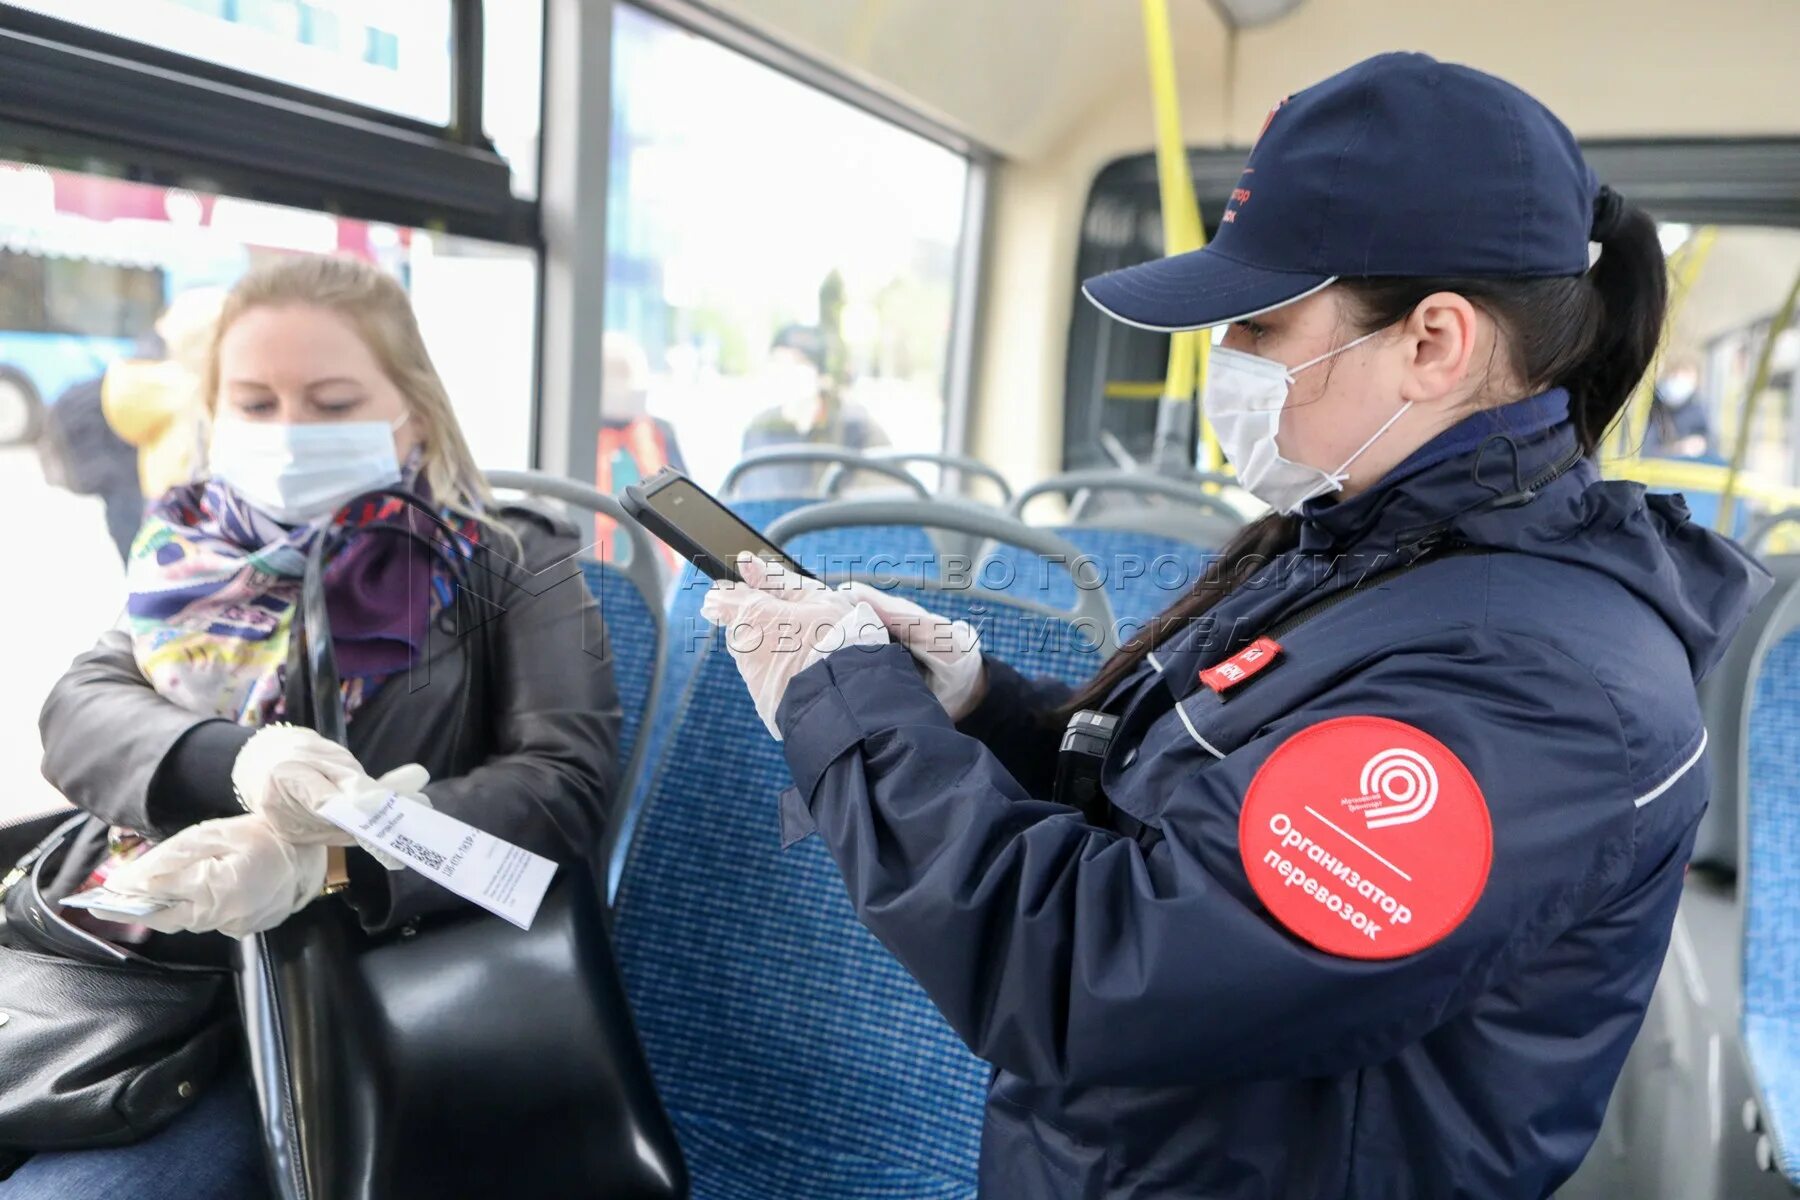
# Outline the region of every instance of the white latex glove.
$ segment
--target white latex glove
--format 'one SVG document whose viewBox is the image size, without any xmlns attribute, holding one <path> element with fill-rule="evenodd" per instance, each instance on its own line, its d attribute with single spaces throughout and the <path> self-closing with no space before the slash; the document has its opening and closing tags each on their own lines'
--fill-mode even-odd
<svg viewBox="0 0 1800 1200">
<path fill-rule="evenodd" d="M 948 619 L 911 601 L 858 581 L 845 584 L 841 590 L 872 608 L 894 640 L 906 645 L 924 670 L 927 683 L 952 720 L 961 720 L 978 705 L 986 690 L 985 671 L 977 632 L 966 621 Z"/>
<path fill-rule="evenodd" d="M 382 805 L 390 793 L 398 794 L 429 808 L 432 804 L 422 790 L 429 781 L 429 772 L 420 764 L 404 764 L 372 780 L 364 778 L 345 784 L 338 794 L 347 796 L 358 809 L 366 814 Z M 389 872 L 405 869 L 405 862 L 364 839 L 356 839 L 357 843 Z"/>
<path fill-rule="evenodd" d="M 233 787 L 246 810 L 263 818 L 278 836 L 296 845 L 351 845 L 355 839 L 317 814 L 318 807 L 348 786 L 373 784 L 355 757 L 345 748 L 306 728 L 280 724 L 258 729 L 238 752 L 231 773 Z"/>
<path fill-rule="evenodd" d="M 774 716 L 788 685 L 802 670 L 846 645 L 885 645 L 890 639 L 880 619 L 869 605 L 811 578 L 789 572 L 781 566 L 745 552 L 736 565 L 743 582 L 715 581 L 702 603 L 702 616 L 727 631 L 727 644 L 767 729 L 776 740 L 782 740 Z"/>
<path fill-rule="evenodd" d="M 169 906 L 143 916 L 93 909 L 94 915 L 109 921 L 147 926 L 161 932 L 218 932 L 238 938 L 273 928 L 322 894 L 327 870 L 327 848 L 322 845 L 296 845 L 279 836 L 261 816 L 251 815 L 211 820 L 187 828 L 110 872 L 105 888 L 125 897 L 165 902 Z"/>
<path fill-rule="evenodd" d="M 389 792 L 398 792 L 422 803 L 430 804 L 420 792 L 430 775 L 415 763 L 396 768 L 379 779 L 371 779 L 350 751 L 311 730 L 287 725 L 271 725 L 258 730 L 239 751 L 232 769 L 232 784 L 247 810 L 264 818 L 278 835 L 297 845 L 360 845 L 391 871 L 401 869 L 401 861 L 354 837 L 318 814 L 318 809 L 340 793 L 353 796 L 365 811 L 379 804 Z"/>
</svg>

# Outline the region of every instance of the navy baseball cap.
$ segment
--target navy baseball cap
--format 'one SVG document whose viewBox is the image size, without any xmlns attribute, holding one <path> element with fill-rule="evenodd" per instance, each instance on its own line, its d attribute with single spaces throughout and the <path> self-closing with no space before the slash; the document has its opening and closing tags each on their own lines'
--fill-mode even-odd
<svg viewBox="0 0 1800 1200">
<path fill-rule="evenodd" d="M 1305 297 L 1341 277 L 1384 276 L 1544 277 L 1577 275 L 1587 271 L 1598 184 L 1567 127 L 1544 106 L 1520 89 L 1486 73 L 1412 52 L 1377 55 L 1282 101 L 1271 111 L 1223 215 L 1217 236 L 1203 249 L 1107 273 L 1085 281 L 1083 292 L 1102 310 L 1125 323 L 1160 331 L 1199 329 L 1250 317 Z"/>
</svg>

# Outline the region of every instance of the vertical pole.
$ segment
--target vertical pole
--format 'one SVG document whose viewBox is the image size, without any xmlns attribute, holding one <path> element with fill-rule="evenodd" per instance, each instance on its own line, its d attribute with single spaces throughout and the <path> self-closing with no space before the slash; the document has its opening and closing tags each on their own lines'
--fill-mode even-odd
<svg viewBox="0 0 1800 1200">
<path fill-rule="evenodd" d="M 606 227 L 611 117 L 612 0 L 550 0 L 547 7 L 541 205 L 545 245 L 542 269 L 540 400 L 536 466 L 591 485 L 597 476 L 595 458 L 599 430 L 606 273 Z"/>
</svg>

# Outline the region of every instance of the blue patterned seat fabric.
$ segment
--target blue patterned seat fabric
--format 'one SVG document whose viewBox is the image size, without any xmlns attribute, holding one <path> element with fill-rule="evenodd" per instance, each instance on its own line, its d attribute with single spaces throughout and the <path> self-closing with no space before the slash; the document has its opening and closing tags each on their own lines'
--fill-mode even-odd
<svg viewBox="0 0 1800 1200">
<path fill-rule="evenodd" d="M 1752 698 L 1747 729 L 1745 924 L 1743 1020 L 1745 1048 L 1762 1095 L 1765 1125 L 1775 1144 L 1779 1166 L 1791 1184 L 1800 1188 L 1800 629 L 1781 637 L 1764 659 Z"/>
<path fill-rule="evenodd" d="M 608 640 L 603 653 L 612 667 L 622 709 L 622 721 L 618 758 L 621 766 L 628 763 L 646 713 L 656 665 L 657 626 L 648 602 L 627 574 L 615 566 L 589 559 L 581 562 L 585 582 L 600 609 Z"/>
<path fill-rule="evenodd" d="M 1068 566 L 1051 562 L 1036 552 L 1009 545 L 996 546 L 979 565 L 974 579 L 980 586 L 1062 609 L 1073 609 L 1077 598 L 1077 576 L 1082 587 L 1104 587 L 1117 620 L 1126 627 L 1119 640 L 1127 640 L 1134 627 L 1156 616 L 1182 596 L 1202 577 L 1217 552 L 1170 536 L 1106 528 L 1071 526 L 1052 530 L 1079 549 L 1083 558 L 1072 575 Z"/>
<path fill-rule="evenodd" d="M 697 1200 L 972 1200 L 987 1069 L 967 1051 L 905 971 L 856 920 L 836 867 L 816 837 L 779 850 L 778 795 L 792 783 L 779 747 L 763 728 L 719 634 L 696 653 L 694 674 L 627 855 L 616 905 L 616 946 L 640 1033 L 688 1160 Z M 1029 673 L 1083 679 L 1099 665 L 1097 657 L 1066 624 L 961 593 L 905 592 L 931 609 L 980 624 L 987 649 Z"/>
</svg>

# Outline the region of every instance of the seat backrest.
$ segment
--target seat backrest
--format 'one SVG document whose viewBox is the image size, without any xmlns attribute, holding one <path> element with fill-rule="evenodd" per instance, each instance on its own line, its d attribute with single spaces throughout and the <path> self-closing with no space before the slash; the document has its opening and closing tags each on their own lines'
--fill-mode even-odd
<svg viewBox="0 0 1800 1200">
<path fill-rule="evenodd" d="M 608 837 L 613 845 L 628 837 L 634 798 L 653 761 L 648 741 L 640 736 L 665 689 L 669 631 L 663 608 L 664 580 L 652 537 L 626 514 L 615 499 L 576 481 L 532 471 L 498 471 L 487 474 L 490 487 L 521 491 L 562 501 L 570 507 L 613 518 L 633 550 L 624 566 L 582 555 L 580 561 L 583 578 L 601 613 L 605 636 L 601 657 L 611 666 L 621 705 L 620 758 L 623 764 L 620 777 L 621 802 Z"/>
<path fill-rule="evenodd" d="M 1763 633 L 1750 676 L 1741 765 L 1744 773 L 1743 846 L 1740 892 L 1744 913 L 1744 1013 L 1748 1015 L 1800 1020 L 1800 590 L 1790 589 Z"/>
<path fill-rule="evenodd" d="M 1708 809 L 1700 822 L 1691 859 L 1695 864 L 1732 876 L 1740 865 L 1740 811 L 1746 782 L 1742 768 L 1746 712 L 1751 700 L 1750 678 L 1762 645 L 1762 637 L 1800 577 L 1800 555 L 1774 555 L 1762 559 L 1775 578 L 1775 585 L 1745 620 L 1718 665 L 1699 686 L 1698 694 L 1709 738 L 1709 759 L 1712 769 L 1712 795 Z"/>
<path fill-rule="evenodd" d="M 938 468 L 946 474 L 954 473 L 958 493 L 966 493 L 972 480 L 980 479 L 989 482 L 999 494 L 1002 506 L 1013 500 L 1012 490 L 1004 475 L 990 465 L 970 456 L 937 452 L 913 451 L 884 447 L 863 452 L 867 458 L 905 467 L 929 466 Z M 835 497 L 840 493 L 842 483 L 852 472 L 840 465 L 828 469 L 820 481 L 820 491 L 827 497 Z M 948 489 L 947 482 L 939 494 Z"/>
<path fill-rule="evenodd" d="M 1745 719 L 1743 753 L 1742 867 L 1738 886 L 1743 917 L 1742 964 L 1742 1037 L 1761 1122 L 1775 1164 L 1796 1188 L 1800 1188 L 1800 1041 L 1800 589 L 1791 588 L 1760 640 L 1759 653 L 1749 680 L 1750 697 Z"/>
<path fill-rule="evenodd" d="M 1083 470 L 1052 477 L 1020 492 L 1010 509 L 1020 519 L 1035 500 L 1054 495 L 1070 496 L 1069 521 L 1054 527 L 1056 533 L 1079 548 L 1083 558 L 1069 570 L 1055 571 L 1016 545 L 992 542 L 984 549 L 978 577 L 982 585 L 1061 608 L 1068 605 L 1077 587 L 1104 590 L 1127 633 L 1166 609 L 1203 577 L 1219 548 L 1243 526 L 1244 518 L 1234 505 L 1209 488 L 1235 488 L 1230 478 L 1197 473 L 1178 478 L 1145 471 Z M 1095 495 L 1116 496 L 1130 502 L 1126 505 L 1095 506 Z"/>
<path fill-rule="evenodd" d="M 746 454 L 727 473 L 717 492 L 720 498 L 731 502 L 740 490 L 749 491 L 743 480 L 756 473 L 785 467 L 790 469 L 785 475 L 792 476 L 794 467 L 813 467 L 810 485 L 790 479 L 776 488 L 810 494 L 814 499 L 823 498 L 823 483 L 828 473 L 835 475 L 842 472 L 878 474 L 892 480 L 920 498 L 928 498 L 929 494 L 923 484 L 897 464 L 868 457 L 861 452 L 840 446 L 795 443 L 773 446 Z"/>
<path fill-rule="evenodd" d="M 703 1187 L 711 1147 L 740 1143 L 757 1134 L 824 1164 L 801 1192 L 811 1200 L 857 1197 L 973 1197 L 987 1069 L 967 1051 L 910 976 L 857 921 L 838 870 L 817 837 L 779 850 L 778 795 L 792 784 L 779 744 L 768 738 L 719 631 L 704 646 L 626 859 L 614 913 L 619 960 L 658 1087 Z M 1101 661 L 1076 629 L 1050 614 L 979 593 L 908 592 L 931 609 L 980 623 L 984 645 L 1028 672 L 1084 679 Z"/>
<path fill-rule="evenodd" d="M 1044 561 L 1042 556 L 1017 546 L 1003 543 L 990 545 L 977 567 L 976 578 L 981 586 L 1063 610 L 1072 606 L 1077 598 L 1077 587 L 1098 588 L 1106 594 L 1123 629 L 1121 640 L 1174 603 L 1202 578 L 1217 555 L 1214 550 L 1163 534 L 1084 526 L 1058 526 L 1052 530 L 1078 549 L 1082 558 L 1066 567 Z"/>
</svg>

